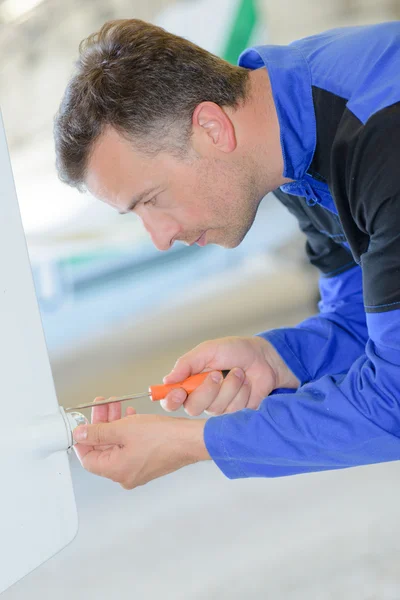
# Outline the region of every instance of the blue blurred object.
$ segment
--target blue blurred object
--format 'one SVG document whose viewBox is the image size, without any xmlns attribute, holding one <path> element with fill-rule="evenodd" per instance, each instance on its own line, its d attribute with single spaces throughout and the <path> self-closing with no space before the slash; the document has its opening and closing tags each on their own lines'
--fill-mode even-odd
<svg viewBox="0 0 400 600">
<path fill-rule="evenodd" d="M 93 253 L 54 259 L 49 258 L 42 262 L 33 264 L 33 274 L 49 353 L 78 344 L 88 337 L 106 331 L 127 319 L 141 319 L 180 293 L 196 286 L 200 288 L 213 274 L 232 272 L 232 277 L 237 277 L 241 266 L 246 260 L 270 252 L 289 240 L 297 229 L 297 223 L 272 196 L 267 196 L 260 205 L 253 227 L 240 245 L 233 249 L 225 249 L 215 245 L 208 245 L 203 248 L 176 243 L 168 252 L 161 252 L 155 249 L 149 240 L 139 242 L 134 246 L 105 250 L 100 249 Z"/>
</svg>

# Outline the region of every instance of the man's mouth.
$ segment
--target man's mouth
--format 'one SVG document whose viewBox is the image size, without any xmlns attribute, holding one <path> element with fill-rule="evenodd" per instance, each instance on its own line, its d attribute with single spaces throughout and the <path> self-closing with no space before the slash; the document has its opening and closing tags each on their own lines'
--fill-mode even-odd
<svg viewBox="0 0 400 600">
<path fill-rule="evenodd" d="M 206 237 L 207 231 L 204 231 L 201 236 L 197 239 L 195 243 L 199 246 L 205 246 L 206 244 Z"/>
</svg>

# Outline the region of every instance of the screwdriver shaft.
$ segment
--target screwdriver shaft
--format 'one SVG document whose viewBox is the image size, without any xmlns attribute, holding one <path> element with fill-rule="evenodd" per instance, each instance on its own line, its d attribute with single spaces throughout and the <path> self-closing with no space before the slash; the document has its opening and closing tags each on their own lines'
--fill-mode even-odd
<svg viewBox="0 0 400 600">
<path fill-rule="evenodd" d="M 75 410 L 80 409 L 93 407 L 108 404 L 124 401 L 138 399 L 144 397 L 148 397 L 150 394 L 150 392 L 146 392 L 138 394 L 123 396 L 114 399 L 110 399 L 91 403 L 83 404 L 77 406 L 71 407 L 65 409 L 66 412 Z"/>
<path fill-rule="evenodd" d="M 129 400 L 133 400 L 150 396 L 152 401 L 158 401 L 166 397 L 171 390 L 178 388 L 183 388 L 188 395 L 195 390 L 208 377 L 209 373 L 207 372 L 203 372 L 189 377 L 183 381 L 177 383 L 156 385 L 150 386 L 149 391 L 142 393 L 133 395 L 123 396 L 114 399 L 110 399 L 102 401 L 82 404 L 74 407 L 65 408 L 66 411 L 73 411 L 79 409 L 87 408 Z M 224 378 L 226 377 L 229 372 L 228 370 L 222 370 L 221 372 Z"/>
</svg>

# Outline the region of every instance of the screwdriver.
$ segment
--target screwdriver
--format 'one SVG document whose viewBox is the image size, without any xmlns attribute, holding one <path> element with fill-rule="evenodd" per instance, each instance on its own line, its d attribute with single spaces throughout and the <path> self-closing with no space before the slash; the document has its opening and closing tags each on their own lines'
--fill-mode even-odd
<svg viewBox="0 0 400 600">
<path fill-rule="evenodd" d="M 210 371 L 201 373 L 191 376 L 184 381 L 171 384 L 163 384 L 150 386 L 148 392 L 145 392 L 133 395 L 122 396 L 111 400 L 107 400 L 78 405 L 78 406 L 66 408 L 65 411 L 73 411 L 80 409 L 94 407 L 112 403 L 130 400 L 134 400 L 145 397 L 149 397 L 153 401 L 158 401 L 163 399 L 171 390 L 175 389 L 182 388 L 189 394 L 195 390 L 206 378 L 209 375 Z M 223 375 L 224 379 L 230 371 L 228 370 L 223 370 L 219 372 Z"/>
</svg>

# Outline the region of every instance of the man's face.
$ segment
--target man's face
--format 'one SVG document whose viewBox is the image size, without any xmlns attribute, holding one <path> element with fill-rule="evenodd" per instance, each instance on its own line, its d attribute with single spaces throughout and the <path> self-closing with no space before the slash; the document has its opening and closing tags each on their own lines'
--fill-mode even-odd
<svg viewBox="0 0 400 600">
<path fill-rule="evenodd" d="M 231 157 L 199 156 L 189 147 L 188 158 L 179 159 L 168 153 L 161 153 L 151 158 L 140 153 L 112 128 L 107 128 L 97 142 L 89 161 L 85 185 L 92 194 L 122 213 L 133 211 L 141 219 L 155 246 L 160 250 L 168 250 L 177 239 L 188 244 L 197 243 L 202 246 L 209 242 L 229 248 L 237 246 L 243 239 L 253 222 L 261 198 L 257 192 L 254 178 L 255 170 L 251 160 L 243 165 L 243 160 L 235 162 Z"/>
</svg>

